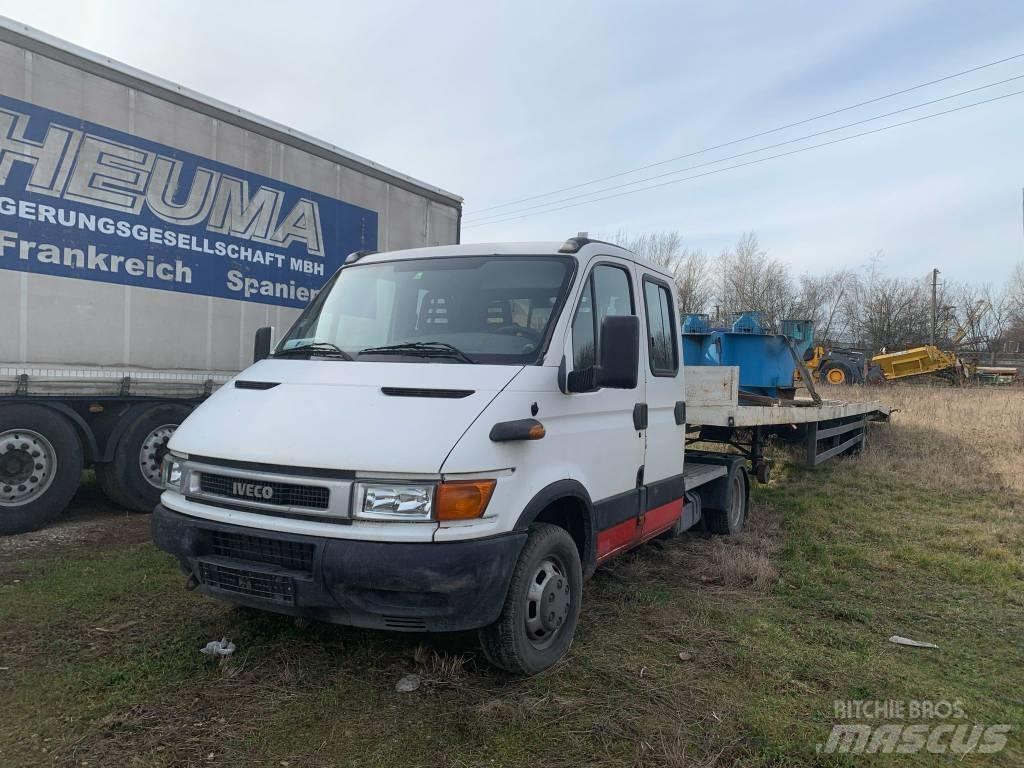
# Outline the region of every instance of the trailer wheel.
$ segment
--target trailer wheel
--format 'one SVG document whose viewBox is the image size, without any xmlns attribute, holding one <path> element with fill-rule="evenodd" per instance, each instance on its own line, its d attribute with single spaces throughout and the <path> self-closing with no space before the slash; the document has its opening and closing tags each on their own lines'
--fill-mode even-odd
<svg viewBox="0 0 1024 768">
<path fill-rule="evenodd" d="M 121 490 L 114 476 L 114 462 L 108 463 L 95 463 L 94 470 L 96 479 L 101 491 L 106 498 L 118 506 L 127 508 L 131 506 L 127 498 L 122 495 Z"/>
<path fill-rule="evenodd" d="M 572 642 L 580 610 L 583 578 L 579 553 L 571 536 L 562 528 L 548 524 L 537 524 L 531 527 L 529 536 L 514 570 L 502 612 L 497 621 L 478 632 L 485 656 L 491 664 L 511 672 L 532 675 L 551 667 L 567 652 Z"/>
<path fill-rule="evenodd" d="M 732 535 L 742 532 L 748 516 L 749 494 L 749 482 L 745 469 L 740 466 L 736 466 L 729 480 L 729 488 L 728 499 L 725 509 L 705 509 L 705 519 L 709 530 L 713 533 L 723 535 Z"/>
<path fill-rule="evenodd" d="M 57 412 L 43 406 L 19 404 L 0 408 L 0 536 L 37 530 L 58 516 L 68 504 L 80 484 L 84 458 L 82 444 L 72 424 Z"/>
<path fill-rule="evenodd" d="M 167 444 L 177 427 L 190 413 L 189 407 L 173 404 L 160 404 L 138 413 L 118 441 L 112 462 L 97 466 L 97 475 L 101 488 L 111 501 L 126 508 L 142 512 L 151 512 L 158 502 L 162 492 L 161 477 L 161 465 L 167 450 Z"/>
</svg>

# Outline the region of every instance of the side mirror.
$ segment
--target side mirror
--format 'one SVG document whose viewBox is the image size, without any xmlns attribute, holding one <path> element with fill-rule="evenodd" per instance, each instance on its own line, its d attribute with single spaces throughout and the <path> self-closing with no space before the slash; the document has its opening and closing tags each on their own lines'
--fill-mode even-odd
<svg viewBox="0 0 1024 768">
<path fill-rule="evenodd" d="M 253 356 L 253 363 L 258 362 L 269 357 L 271 352 L 272 332 L 273 328 L 268 326 L 259 328 L 255 334 Z"/>
<path fill-rule="evenodd" d="M 638 382 L 639 348 L 640 342 L 640 322 L 637 315 L 606 316 L 601 324 L 600 347 L 600 356 L 601 364 L 598 368 L 597 387 L 617 389 L 636 389 Z"/>
<path fill-rule="evenodd" d="M 602 388 L 623 389 L 636 389 L 638 382 L 640 327 L 639 318 L 634 315 L 606 316 L 601 323 L 599 351 L 600 365 L 570 372 L 567 377 L 567 391 L 572 392 L 586 392 Z"/>
</svg>

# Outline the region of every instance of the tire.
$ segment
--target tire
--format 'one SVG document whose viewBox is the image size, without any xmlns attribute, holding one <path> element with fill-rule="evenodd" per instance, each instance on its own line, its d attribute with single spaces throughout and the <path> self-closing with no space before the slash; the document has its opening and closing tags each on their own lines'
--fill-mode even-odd
<svg viewBox="0 0 1024 768">
<path fill-rule="evenodd" d="M 531 527 L 529 536 L 515 567 L 502 611 L 497 621 L 479 632 L 480 643 L 489 662 L 495 666 L 514 673 L 532 675 L 549 668 L 565 655 L 572 642 L 580 611 L 583 579 L 580 558 L 574 541 L 564 529 L 548 524 L 537 524 Z M 543 602 L 550 608 L 547 619 L 535 609 Z"/>
<path fill-rule="evenodd" d="M 745 469 L 737 467 L 729 479 L 730 487 L 728 498 L 728 509 L 708 509 L 704 511 L 705 519 L 708 530 L 715 534 L 724 535 L 732 535 L 740 533 L 744 529 L 748 515 L 749 507 L 749 481 Z"/>
<path fill-rule="evenodd" d="M 820 376 L 820 380 L 833 385 L 840 385 L 851 384 L 854 380 L 852 371 L 846 364 L 842 363 L 830 362 L 821 370 Z"/>
<path fill-rule="evenodd" d="M 118 441 L 112 462 L 97 465 L 96 472 L 101 489 L 112 502 L 127 509 L 142 512 L 151 512 L 158 503 L 162 488 L 159 484 L 160 466 L 169 438 L 178 425 L 189 415 L 191 408 L 175 404 L 161 404 L 136 413 Z M 142 465 L 143 457 L 148 461 L 145 472 Z"/>
<path fill-rule="evenodd" d="M 109 463 L 98 463 L 94 465 L 96 479 L 101 491 L 106 498 L 117 506 L 128 508 L 132 505 L 123 494 L 114 476 L 114 462 Z"/>
<path fill-rule="evenodd" d="M 65 508 L 79 487 L 84 461 L 82 444 L 72 423 L 54 410 L 39 405 L 18 404 L 0 407 L 0 535 L 21 533 L 39 529 L 57 517 Z"/>
</svg>

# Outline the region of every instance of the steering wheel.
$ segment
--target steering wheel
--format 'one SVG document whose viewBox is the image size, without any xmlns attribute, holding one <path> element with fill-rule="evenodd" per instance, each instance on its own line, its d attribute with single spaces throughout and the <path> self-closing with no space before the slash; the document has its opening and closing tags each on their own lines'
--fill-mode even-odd
<svg viewBox="0 0 1024 768">
<path fill-rule="evenodd" d="M 497 328 L 495 332 L 499 334 L 524 337 L 538 343 L 543 335 L 537 330 L 516 325 L 507 325 Z"/>
</svg>

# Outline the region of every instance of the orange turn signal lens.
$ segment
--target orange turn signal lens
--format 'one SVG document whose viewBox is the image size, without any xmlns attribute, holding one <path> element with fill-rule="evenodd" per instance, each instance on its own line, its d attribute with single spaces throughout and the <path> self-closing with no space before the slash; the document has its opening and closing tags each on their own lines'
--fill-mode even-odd
<svg viewBox="0 0 1024 768">
<path fill-rule="evenodd" d="M 438 485 L 435 498 L 435 507 L 438 520 L 463 520 L 479 518 L 485 510 L 495 487 L 496 479 L 484 480 L 444 482 Z"/>
</svg>

